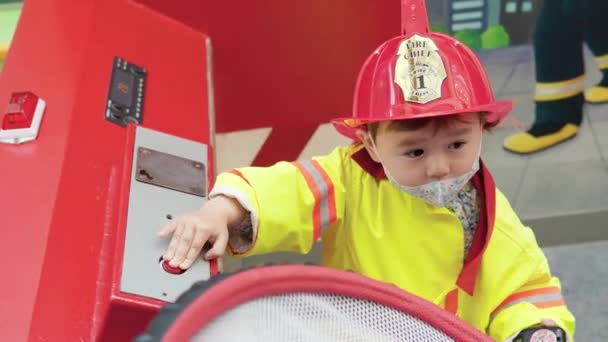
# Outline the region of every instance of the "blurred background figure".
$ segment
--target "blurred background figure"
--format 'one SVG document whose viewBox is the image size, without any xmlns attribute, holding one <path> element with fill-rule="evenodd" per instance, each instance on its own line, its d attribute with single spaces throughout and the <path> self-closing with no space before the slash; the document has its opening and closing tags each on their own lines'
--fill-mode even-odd
<svg viewBox="0 0 608 342">
<path fill-rule="evenodd" d="M 536 71 L 535 108 L 535 119 L 530 129 L 507 137 L 504 141 L 504 148 L 511 152 L 522 154 L 534 153 L 556 145 L 577 135 L 582 119 L 584 102 L 599 104 L 608 102 L 608 23 L 605 18 L 608 13 L 608 0 L 545 0 L 538 18 L 534 38 L 534 47 Z M 583 52 L 583 42 L 587 43 L 594 55 L 597 66 L 602 72 L 603 76 L 600 83 L 584 91 L 585 75 Z"/>
<path fill-rule="evenodd" d="M 0 60 L 4 60 L 6 55 L 8 51 L 8 44 L 0 44 Z"/>
</svg>

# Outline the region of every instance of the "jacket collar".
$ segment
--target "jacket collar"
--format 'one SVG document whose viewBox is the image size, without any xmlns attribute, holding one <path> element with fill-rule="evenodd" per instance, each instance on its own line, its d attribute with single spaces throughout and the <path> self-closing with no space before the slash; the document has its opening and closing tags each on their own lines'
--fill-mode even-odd
<svg viewBox="0 0 608 342">
<path fill-rule="evenodd" d="M 490 241 L 494 227 L 496 208 L 495 183 L 489 171 L 481 159 L 480 161 L 480 169 L 474 176 L 472 180 L 481 198 L 482 205 L 478 227 L 475 234 L 472 245 L 466 259 L 456 284 L 460 288 L 467 293 L 472 296 L 474 292 L 476 281 L 480 271 L 482 258 Z M 368 153 L 366 149 L 361 146 L 355 148 L 351 156 L 354 161 L 365 171 L 377 180 L 387 179 L 381 164 L 375 162 Z"/>
</svg>

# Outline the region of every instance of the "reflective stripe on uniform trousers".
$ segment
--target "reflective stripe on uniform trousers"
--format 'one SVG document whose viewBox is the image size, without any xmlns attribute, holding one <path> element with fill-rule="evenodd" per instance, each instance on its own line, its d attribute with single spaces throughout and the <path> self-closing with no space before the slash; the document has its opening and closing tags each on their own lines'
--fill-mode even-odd
<svg viewBox="0 0 608 342">
<path fill-rule="evenodd" d="M 542 83 L 536 83 L 535 94 L 535 101 L 552 101 L 567 98 L 582 93 L 584 88 L 585 76 L 581 74 L 581 76 L 568 80 L 558 82 Z"/>
</svg>

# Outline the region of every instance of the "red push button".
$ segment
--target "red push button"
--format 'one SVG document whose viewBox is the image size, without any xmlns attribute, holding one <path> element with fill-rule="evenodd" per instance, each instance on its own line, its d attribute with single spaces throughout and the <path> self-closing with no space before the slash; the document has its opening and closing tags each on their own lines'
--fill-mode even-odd
<svg viewBox="0 0 608 342">
<path fill-rule="evenodd" d="M 32 126 L 35 111 L 37 106 L 38 98 L 33 94 L 29 92 L 21 92 L 12 94 L 10 101 L 7 107 L 1 129 L 6 130 L 28 128 Z"/>
<path fill-rule="evenodd" d="M 13 144 L 19 144 L 35 140 L 38 135 L 46 105 L 45 101 L 41 99 L 34 94 L 28 91 L 18 92 L 12 94 L 8 105 L 3 116 L 0 114 L 0 143 Z"/>
<path fill-rule="evenodd" d="M 184 273 L 186 270 L 180 268 L 179 266 L 175 267 L 170 266 L 169 262 L 168 260 L 164 260 L 161 256 L 160 261 L 159 259 L 162 269 L 168 273 L 178 275 Z"/>
</svg>

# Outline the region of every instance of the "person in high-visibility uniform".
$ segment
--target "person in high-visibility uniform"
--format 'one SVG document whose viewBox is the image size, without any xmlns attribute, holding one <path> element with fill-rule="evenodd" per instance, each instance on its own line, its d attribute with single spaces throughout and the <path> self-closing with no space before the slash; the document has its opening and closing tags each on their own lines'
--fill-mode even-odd
<svg viewBox="0 0 608 342">
<path fill-rule="evenodd" d="M 534 153 L 554 146 L 576 136 L 583 118 L 583 106 L 585 101 L 592 104 L 608 103 L 608 23 L 605 18 L 608 8 L 608 0 L 549 0 L 544 2 L 537 21 L 534 42 L 536 74 L 535 107 L 535 121 L 526 132 L 517 133 L 504 139 L 503 147 L 510 152 L 522 154 Z M 583 42 L 586 42 L 595 56 L 595 61 L 603 76 L 598 84 L 584 91 L 585 81 L 585 69 L 583 55 Z"/>
<path fill-rule="evenodd" d="M 429 32 L 425 10 L 406 21 L 403 34 L 385 42 L 368 57 L 360 71 L 355 90 L 352 116 L 333 120 L 336 130 L 355 141 L 352 146 L 338 147 L 328 155 L 296 162 L 281 162 L 269 167 L 243 167 L 219 174 L 206 203 L 198 210 L 175 219 L 160 231 L 160 237 L 173 236 L 163 257 L 174 267 L 188 268 L 198 256 L 204 244 L 209 241 L 213 246 L 204 255 L 209 259 L 220 257 L 225 251 L 243 257 L 281 251 L 307 253 L 320 238 L 323 242 L 322 265 L 356 272 L 397 286 L 448 310 L 498 341 L 510 340 L 521 331 L 539 325 L 555 325 L 573 337 L 576 321 L 562 298 L 560 281 L 551 274 L 547 261 L 530 228 L 524 226 L 480 159 L 482 133 L 500 122 L 513 109 L 511 100 L 495 101 L 486 73 L 476 55 L 462 43 L 446 35 Z M 420 6 L 406 7 L 419 12 L 424 2 Z"/>
</svg>

